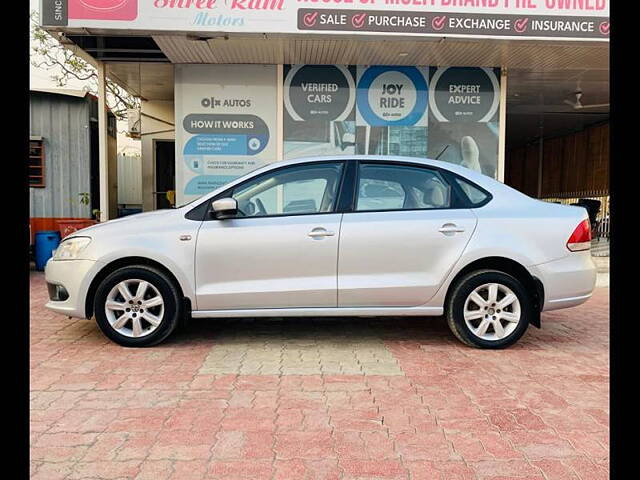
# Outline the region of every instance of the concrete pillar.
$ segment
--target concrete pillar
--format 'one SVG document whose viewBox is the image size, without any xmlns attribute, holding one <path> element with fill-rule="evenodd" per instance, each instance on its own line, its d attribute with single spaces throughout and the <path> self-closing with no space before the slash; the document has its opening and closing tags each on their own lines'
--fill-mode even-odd
<svg viewBox="0 0 640 480">
<path fill-rule="evenodd" d="M 506 120 L 507 98 L 507 71 L 506 67 L 502 67 L 501 70 L 500 93 L 499 116 L 499 130 L 498 157 L 497 180 L 504 183 L 505 176 L 506 134 Z"/>
<path fill-rule="evenodd" d="M 99 162 L 100 214 L 100 222 L 109 220 L 109 170 L 108 153 L 107 116 L 106 93 L 106 65 L 101 61 L 97 61 L 98 87 L 98 129 L 99 133 L 98 138 Z"/>
<path fill-rule="evenodd" d="M 540 137 L 539 142 L 539 150 L 537 175 L 537 198 L 541 198 L 542 196 L 543 167 L 544 149 L 544 134 L 543 121 L 541 116 L 541 121 L 539 129 L 539 133 Z"/>
<path fill-rule="evenodd" d="M 284 82 L 283 78 L 284 64 L 278 64 L 277 67 L 276 83 L 277 87 L 276 94 L 276 161 L 280 161 L 284 159 L 284 137 L 283 133 L 284 127 Z"/>
</svg>

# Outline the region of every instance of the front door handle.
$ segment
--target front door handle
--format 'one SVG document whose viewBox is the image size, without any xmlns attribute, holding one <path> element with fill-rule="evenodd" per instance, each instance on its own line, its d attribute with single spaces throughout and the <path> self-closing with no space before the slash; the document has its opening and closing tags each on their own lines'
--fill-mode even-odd
<svg viewBox="0 0 640 480">
<path fill-rule="evenodd" d="M 321 227 L 317 227 L 308 233 L 308 237 L 315 238 L 320 238 L 330 236 L 335 236 L 335 232 L 329 231 Z"/>
<path fill-rule="evenodd" d="M 465 228 L 461 228 L 456 225 L 451 223 L 447 223 L 442 226 L 438 231 L 444 234 L 446 234 L 461 233 L 465 231 Z"/>
</svg>

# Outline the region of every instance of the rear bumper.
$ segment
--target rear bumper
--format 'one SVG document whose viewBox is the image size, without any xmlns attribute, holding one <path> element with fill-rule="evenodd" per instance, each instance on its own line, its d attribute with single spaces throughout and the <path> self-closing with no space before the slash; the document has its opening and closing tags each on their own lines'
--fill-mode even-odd
<svg viewBox="0 0 640 480">
<path fill-rule="evenodd" d="M 51 285 L 58 285 L 64 287 L 68 295 L 66 299 L 62 301 L 52 298 L 54 289 L 50 287 L 50 300 L 46 303 L 45 307 L 55 312 L 68 316 L 81 318 L 85 318 L 85 302 L 87 293 L 91 280 L 94 276 L 97 270 L 98 265 L 96 261 L 90 260 L 54 260 L 50 259 L 45 266 L 45 278 L 47 283 Z"/>
<path fill-rule="evenodd" d="M 544 287 L 545 298 L 542 311 L 547 311 L 571 307 L 582 304 L 590 298 L 595 287 L 597 272 L 596 267 L 592 259 L 590 251 L 570 253 L 564 258 L 529 267 L 530 272 L 541 281 Z"/>
</svg>

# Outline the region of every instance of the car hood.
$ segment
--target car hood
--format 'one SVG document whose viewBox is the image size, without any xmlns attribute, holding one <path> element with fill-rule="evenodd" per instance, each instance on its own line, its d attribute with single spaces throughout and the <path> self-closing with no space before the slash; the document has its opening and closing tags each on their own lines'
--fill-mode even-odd
<svg viewBox="0 0 640 480">
<path fill-rule="evenodd" d="M 101 233 L 108 230 L 115 229 L 127 228 L 128 225 L 135 225 L 138 227 L 148 223 L 157 221 L 162 222 L 167 218 L 177 214 L 177 210 L 171 209 L 163 209 L 135 214 L 99 223 L 77 231 L 73 233 L 73 236 L 93 236 L 94 234 Z"/>
</svg>

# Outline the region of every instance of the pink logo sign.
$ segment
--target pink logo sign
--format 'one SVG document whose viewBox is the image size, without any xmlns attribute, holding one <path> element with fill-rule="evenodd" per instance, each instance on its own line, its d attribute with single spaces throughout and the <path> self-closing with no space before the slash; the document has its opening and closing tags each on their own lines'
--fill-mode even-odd
<svg viewBox="0 0 640 480">
<path fill-rule="evenodd" d="M 441 30 L 444 28 L 446 21 L 447 17 L 444 15 L 442 16 L 437 16 L 432 19 L 432 28 L 435 30 Z"/>
<path fill-rule="evenodd" d="M 318 12 L 314 12 L 312 13 L 308 13 L 304 15 L 303 20 L 305 26 L 310 27 L 314 26 L 318 17 Z"/>
<path fill-rule="evenodd" d="M 68 15 L 69 19 L 87 19 L 110 20 L 132 20 L 136 18 L 138 14 L 138 0 L 69 0 L 68 9 Z"/>
<path fill-rule="evenodd" d="M 529 18 L 521 18 L 514 22 L 514 28 L 516 32 L 521 33 L 525 32 L 527 29 Z"/>
<path fill-rule="evenodd" d="M 357 28 L 361 28 L 365 25 L 365 21 L 367 17 L 367 13 L 360 13 L 362 14 L 357 14 L 353 16 L 351 20 L 352 22 L 353 27 Z"/>
</svg>

